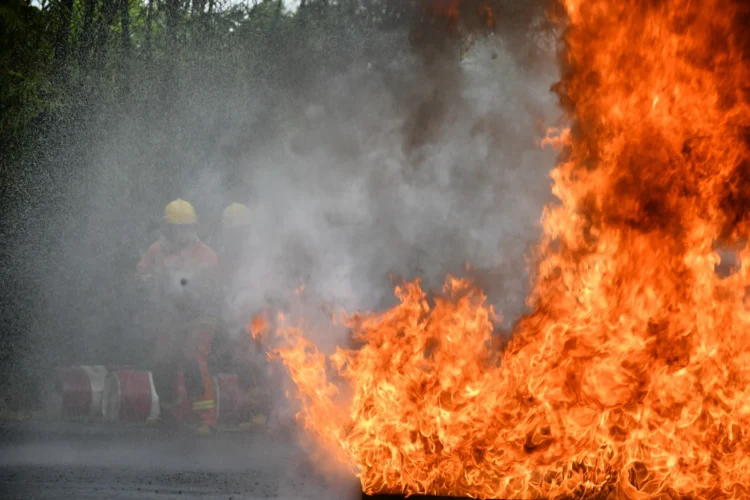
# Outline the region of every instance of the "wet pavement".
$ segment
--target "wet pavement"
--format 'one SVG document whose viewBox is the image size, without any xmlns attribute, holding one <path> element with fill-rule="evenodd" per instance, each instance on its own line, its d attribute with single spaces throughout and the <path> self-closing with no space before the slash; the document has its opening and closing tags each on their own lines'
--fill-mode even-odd
<svg viewBox="0 0 750 500">
<path fill-rule="evenodd" d="M 200 438 L 189 435 L 167 435 L 156 429 L 134 427 L 128 428 L 105 424 L 19 422 L 0 422 L 0 499 L 86 499 L 206 499 L 241 500 L 281 499 L 298 500 L 356 500 L 362 496 L 355 482 L 332 485 L 314 472 L 305 452 L 290 437 L 260 433 L 221 432 L 212 438 Z"/>
</svg>

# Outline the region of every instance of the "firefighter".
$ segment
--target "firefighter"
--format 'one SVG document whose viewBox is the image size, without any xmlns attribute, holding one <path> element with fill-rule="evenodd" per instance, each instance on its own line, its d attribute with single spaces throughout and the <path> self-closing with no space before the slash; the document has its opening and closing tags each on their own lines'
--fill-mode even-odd
<svg viewBox="0 0 750 500">
<path fill-rule="evenodd" d="M 243 283 L 241 276 L 241 268 L 246 252 L 247 241 L 250 225 L 250 214 L 248 209 L 245 205 L 238 203 L 231 203 L 222 213 L 222 227 L 219 246 L 219 256 L 223 273 L 222 283 L 224 290 L 222 320 L 224 326 L 233 338 L 246 329 L 248 322 L 244 316 L 249 312 L 236 302 L 241 302 L 241 295 L 243 288 L 249 283 Z"/>
<path fill-rule="evenodd" d="M 216 431 L 216 418 L 213 381 L 208 369 L 208 362 L 219 311 L 219 289 L 220 271 L 216 253 L 198 239 L 196 214 L 191 204 L 178 198 L 165 206 L 160 238 L 150 247 L 137 266 L 137 276 L 141 283 L 151 294 L 150 299 L 157 313 L 156 324 L 157 329 L 153 373 L 161 408 L 161 424 L 178 424 L 191 416 L 198 422 L 198 435 L 210 435 Z"/>
<path fill-rule="evenodd" d="M 265 387 L 265 354 L 261 336 L 266 334 L 268 325 L 263 316 L 253 314 L 252 306 L 243 299 L 243 288 L 252 284 L 244 282 L 241 268 L 244 259 L 248 258 L 247 252 L 250 229 L 250 211 L 244 204 L 232 203 L 223 210 L 221 240 L 219 251 L 223 275 L 224 297 L 222 317 L 222 338 L 219 343 L 223 352 L 220 357 L 224 366 L 229 366 L 231 371 L 237 373 L 241 388 L 249 394 L 253 402 L 255 416 L 252 420 L 257 425 L 262 425 L 265 421 L 265 417 L 261 412 L 266 405 L 263 394 Z M 249 421 L 242 426 L 251 425 Z"/>
<path fill-rule="evenodd" d="M 240 267 L 249 225 L 249 211 L 246 206 L 238 203 L 232 203 L 223 211 L 221 223 L 222 227 L 217 247 L 222 271 L 222 310 L 219 320 L 219 326 L 215 348 L 216 353 L 214 359 L 217 370 L 235 372 L 237 361 L 243 356 L 236 351 L 245 347 L 238 343 L 238 336 L 242 336 L 245 324 L 239 317 L 241 311 L 237 311 L 235 304 L 241 283 L 237 277 Z"/>
</svg>

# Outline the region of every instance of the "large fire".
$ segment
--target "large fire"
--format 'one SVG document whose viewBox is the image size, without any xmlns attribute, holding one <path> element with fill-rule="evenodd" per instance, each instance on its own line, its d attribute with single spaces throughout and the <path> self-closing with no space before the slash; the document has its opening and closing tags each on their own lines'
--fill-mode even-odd
<svg viewBox="0 0 750 500">
<path fill-rule="evenodd" d="M 505 350 L 492 349 L 493 314 L 481 292 L 465 281 L 449 278 L 443 296 L 428 300 L 416 281 L 396 288 L 401 304 L 381 314 L 356 315 L 346 320 L 363 346 L 359 350 L 341 349 L 327 359 L 297 328 L 281 328 L 286 345 L 277 351 L 295 383 L 302 409 L 297 417 L 330 454 L 359 474 L 365 492 L 419 493 L 488 498 L 531 498 L 607 492 L 621 499 L 695 495 L 706 498 L 750 497 L 750 310 L 745 300 L 750 274 L 747 265 L 723 280 L 713 270 L 719 258 L 713 247 L 743 239 L 750 230 L 750 48 L 748 3 L 738 0 L 564 0 L 569 22 L 563 38 L 563 77 L 555 89 L 574 126 L 562 136 L 565 157 L 552 174 L 558 204 L 546 208 L 530 304 L 534 312 L 519 321 Z M 750 247 L 740 252 L 750 262 Z"/>
</svg>

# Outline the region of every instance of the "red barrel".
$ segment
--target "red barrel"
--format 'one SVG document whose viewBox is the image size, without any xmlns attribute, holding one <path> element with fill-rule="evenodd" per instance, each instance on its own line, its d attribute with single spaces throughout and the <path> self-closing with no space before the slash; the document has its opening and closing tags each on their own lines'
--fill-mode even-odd
<svg viewBox="0 0 750 500">
<path fill-rule="evenodd" d="M 75 366 L 73 367 L 61 367 L 56 370 L 56 389 L 59 399 L 59 407 L 60 415 L 65 418 L 92 418 L 101 417 L 103 394 L 107 372 L 105 366 Z"/>
<path fill-rule="evenodd" d="M 159 418 L 159 400 L 155 389 L 151 372 L 131 369 L 119 368 L 111 370 L 106 379 L 103 397 L 103 413 L 105 420 L 111 421 L 134 422 L 142 422 Z"/>
</svg>

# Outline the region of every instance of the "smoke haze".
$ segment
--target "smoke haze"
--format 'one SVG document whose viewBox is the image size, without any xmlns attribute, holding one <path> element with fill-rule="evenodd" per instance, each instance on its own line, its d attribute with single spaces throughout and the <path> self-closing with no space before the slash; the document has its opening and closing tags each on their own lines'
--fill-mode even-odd
<svg viewBox="0 0 750 500">
<path fill-rule="evenodd" d="M 62 134 L 68 145 L 52 148 L 43 165 L 78 165 L 70 169 L 48 169 L 44 183 L 55 211 L 28 232 L 17 248 L 35 248 L 23 256 L 24 270 L 38 289 L 26 355 L 33 367 L 71 363 L 145 365 L 150 361 L 144 341 L 150 334 L 139 320 L 140 303 L 130 283 L 136 262 L 157 235 L 154 226 L 167 202 L 180 196 L 194 204 L 201 224 L 200 235 L 211 247 L 218 244 L 221 209 L 234 201 L 248 204 L 253 217 L 244 264 L 235 273 L 244 285 L 231 300 L 231 309 L 240 314 L 287 302 L 300 282 L 305 282 L 305 303 L 317 311 L 323 302 L 348 311 L 381 309 L 395 302 L 390 274 L 407 279 L 421 277 L 427 288 L 440 287 L 447 272 L 460 273 L 469 262 L 508 326 L 523 311 L 528 282 L 524 257 L 537 237 L 542 207 L 550 198 L 548 173 L 556 158 L 538 147 L 542 125 L 552 125 L 559 116 L 550 87 L 557 75 L 553 58 L 529 60 L 530 47 L 539 41 L 499 36 L 479 40 L 461 61 L 459 42 L 415 46 L 406 27 L 382 32 L 345 34 L 324 41 L 322 52 L 347 55 L 333 66 L 315 67 L 298 56 L 275 60 L 273 71 L 263 67 L 246 80 L 225 63 L 237 54 L 217 53 L 215 62 L 208 48 L 192 71 L 176 73 L 166 90 L 153 84 L 160 79 L 146 71 L 142 85 L 134 78 L 131 91 L 140 101 L 88 118 Z M 336 344 L 337 339 L 321 339 L 321 346 Z M 41 214 L 44 205 L 28 209 Z"/>
<path fill-rule="evenodd" d="M 350 310 L 381 308 L 390 303 L 393 294 L 388 272 L 406 278 L 421 277 L 428 288 L 441 285 L 447 271 L 460 272 L 465 263 L 502 274 L 502 296 L 491 297 L 511 319 L 522 311 L 526 285 L 524 253 L 537 236 L 537 224 L 550 189 L 547 174 L 555 158 L 535 148 L 535 120 L 554 117 L 554 102 L 547 91 L 554 74 L 524 73 L 500 47 L 476 47 L 472 59 L 454 67 L 457 89 L 449 94 L 453 101 L 439 103 L 444 109 L 439 123 L 430 123 L 431 141 L 415 146 L 406 145 L 409 121 L 438 82 L 413 81 L 396 89 L 388 85 L 391 74 L 407 75 L 417 64 L 407 56 L 386 69 L 388 76 L 369 69 L 365 63 L 328 82 L 316 100 L 301 107 L 276 137 L 254 153 L 247 175 L 252 190 L 245 200 L 253 211 L 252 247 L 241 273 L 248 285 L 240 299 L 261 308 L 269 296 L 283 298 L 303 279 L 308 295 Z M 497 58 L 489 65 L 494 50 Z"/>
</svg>

